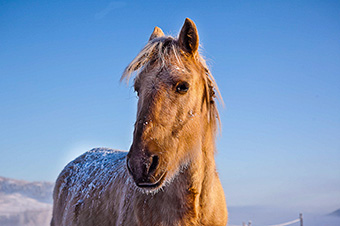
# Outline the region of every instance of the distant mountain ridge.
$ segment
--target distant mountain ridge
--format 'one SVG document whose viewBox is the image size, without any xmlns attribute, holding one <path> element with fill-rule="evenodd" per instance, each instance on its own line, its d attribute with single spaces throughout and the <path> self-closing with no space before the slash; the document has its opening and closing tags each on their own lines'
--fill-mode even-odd
<svg viewBox="0 0 340 226">
<path fill-rule="evenodd" d="M 2 177 L 0 177 L 0 226 L 40 226 L 49 225 L 52 213 L 52 193 L 54 184 L 49 182 L 31 182 Z"/>
<path fill-rule="evenodd" d="M 340 209 L 338 209 L 333 212 L 328 215 L 340 217 Z"/>
<path fill-rule="evenodd" d="M 53 188 L 54 184 L 50 182 L 30 182 L 22 180 L 17 180 L 9 178 L 1 177 L 0 175 L 0 193 L 9 194 L 18 193 L 22 195 L 30 198 L 35 199 L 41 202 L 48 203 L 52 204 L 52 196 Z"/>
</svg>

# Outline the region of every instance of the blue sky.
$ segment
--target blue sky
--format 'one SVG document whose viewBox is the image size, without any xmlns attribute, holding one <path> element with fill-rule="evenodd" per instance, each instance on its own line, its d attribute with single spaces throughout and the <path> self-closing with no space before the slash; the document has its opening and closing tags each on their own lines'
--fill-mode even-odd
<svg viewBox="0 0 340 226">
<path fill-rule="evenodd" d="M 203 52 L 220 88 L 226 106 L 220 109 L 223 127 L 218 140 L 218 152 L 216 159 L 229 206 L 257 206 L 264 205 L 310 212 L 316 211 L 326 213 L 340 207 L 340 1 L 189 1 L 183 2 L 139 1 L 0 1 L 0 145 L 1 149 L 0 176 L 29 180 L 43 180 L 54 181 L 64 165 L 78 155 L 93 147 L 103 146 L 127 150 L 131 143 L 137 101 L 131 85 L 118 84 L 123 70 L 145 44 L 155 25 L 161 27 L 166 34 L 176 35 L 187 16 L 196 22 L 199 33 Z"/>
</svg>

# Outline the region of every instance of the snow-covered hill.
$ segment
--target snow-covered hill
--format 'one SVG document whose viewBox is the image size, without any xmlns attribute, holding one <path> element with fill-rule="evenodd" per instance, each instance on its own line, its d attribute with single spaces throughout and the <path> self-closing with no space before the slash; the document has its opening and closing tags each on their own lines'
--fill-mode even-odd
<svg viewBox="0 0 340 226">
<path fill-rule="evenodd" d="M 5 226 L 39 226 L 49 225 L 52 209 L 52 197 L 53 183 L 45 182 L 30 182 L 0 177 L 0 226 Z"/>
</svg>

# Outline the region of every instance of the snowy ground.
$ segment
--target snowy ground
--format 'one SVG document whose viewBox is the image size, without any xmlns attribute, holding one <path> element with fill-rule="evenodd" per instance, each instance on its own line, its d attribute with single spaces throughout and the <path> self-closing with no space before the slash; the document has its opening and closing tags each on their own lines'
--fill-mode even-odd
<svg viewBox="0 0 340 226">
<path fill-rule="evenodd" d="M 248 225 L 248 222 L 251 221 L 251 226 L 261 226 L 280 225 L 287 222 L 295 220 L 299 218 L 299 212 L 285 209 L 272 208 L 268 207 L 258 206 L 250 206 L 246 207 L 229 207 L 229 217 L 228 226 L 242 225 L 243 222 Z M 326 213 L 303 213 L 303 226 L 340 226 L 340 216 L 331 216 Z M 300 222 L 296 222 L 298 223 L 290 224 L 293 226 L 300 226 Z"/>
</svg>

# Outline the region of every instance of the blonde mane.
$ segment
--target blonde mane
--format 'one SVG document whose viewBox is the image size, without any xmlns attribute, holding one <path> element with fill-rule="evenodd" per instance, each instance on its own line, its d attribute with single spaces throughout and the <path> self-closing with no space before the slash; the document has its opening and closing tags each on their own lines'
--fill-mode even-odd
<svg viewBox="0 0 340 226">
<path fill-rule="evenodd" d="M 121 77 L 120 81 L 124 80 L 128 83 L 131 77 L 136 74 L 135 81 L 139 78 L 140 73 L 143 69 L 148 67 L 150 63 L 156 60 L 160 61 L 160 69 L 169 65 L 176 63 L 176 66 L 188 72 L 185 62 L 189 62 L 189 65 L 194 65 L 202 71 L 200 75 L 204 81 L 205 90 L 204 101 L 206 103 L 208 111 L 207 116 L 210 123 L 215 131 L 217 126 L 216 118 L 220 127 L 221 127 L 219 113 L 215 101 L 216 97 L 223 106 L 223 101 L 217 85 L 203 57 L 197 52 L 193 57 L 189 57 L 184 51 L 180 49 L 177 39 L 170 36 L 164 36 L 150 40 L 145 46 L 125 69 Z"/>
</svg>

